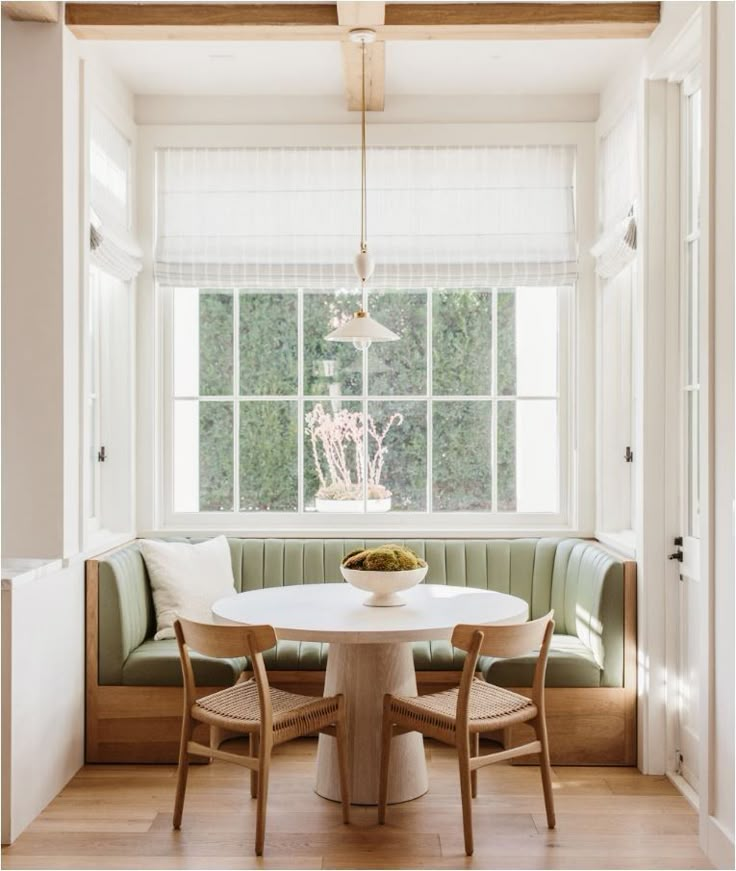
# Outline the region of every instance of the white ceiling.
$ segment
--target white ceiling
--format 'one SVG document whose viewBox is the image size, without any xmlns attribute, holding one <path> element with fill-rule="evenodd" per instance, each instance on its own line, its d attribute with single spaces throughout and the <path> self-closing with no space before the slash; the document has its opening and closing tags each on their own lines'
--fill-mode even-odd
<svg viewBox="0 0 736 871">
<path fill-rule="evenodd" d="M 625 70 L 641 56 L 646 42 L 642 40 L 550 40 L 542 41 L 444 41 L 388 42 L 386 62 L 386 95 L 519 94 L 587 94 L 599 92 L 613 75 Z M 337 42 L 155 42 L 93 41 L 82 43 L 86 55 L 103 61 L 115 71 L 134 94 L 189 95 L 269 95 L 318 96 L 343 94 L 341 49 Z"/>
</svg>

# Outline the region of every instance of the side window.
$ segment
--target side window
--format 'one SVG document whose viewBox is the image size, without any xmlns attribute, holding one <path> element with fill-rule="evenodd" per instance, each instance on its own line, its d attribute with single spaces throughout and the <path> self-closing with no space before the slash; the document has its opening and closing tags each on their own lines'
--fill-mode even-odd
<svg viewBox="0 0 736 871">
<path fill-rule="evenodd" d="M 129 531 L 132 527 L 133 371 L 132 367 L 133 283 L 141 264 L 141 256 L 131 231 L 132 149 L 130 139 L 100 111 L 92 110 L 88 148 L 89 244 L 84 301 L 84 421 L 83 428 L 84 456 L 83 480 L 85 535 L 87 540 L 102 532 Z"/>
</svg>

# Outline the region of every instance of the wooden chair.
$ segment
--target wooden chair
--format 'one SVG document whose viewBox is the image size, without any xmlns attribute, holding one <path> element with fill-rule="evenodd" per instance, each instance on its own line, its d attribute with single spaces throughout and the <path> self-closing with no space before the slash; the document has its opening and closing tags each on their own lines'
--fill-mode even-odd
<svg viewBox="0 0 736 871">
<path fill-rule="evenodd" d="M 544 704 L 544 684 L 549 647 L 554 628 L 553 611 L 546 616 L 524 624 L 512 625 L 457 625 L 450 640 L 454 646 L 467 652 L 459 687 L 423 696 L 403 697 L 387 694 L 384 699 L 381 763 L 379 790 L 379 823 L 385 823 L 391 742 L 394 735 L 417 731 L 457 748 L 459 767 L 466 855 L 473 855 L 473 843 L 471 798 L 477 795 L 477 770 L 485 765 L 519 756 L 538 753 L 548 826 L 554 828 L 555 820 Z M 535 670 L 531 699 L 475 678 L 474 674 L 479 656 L 516 657 L 536 648 L 540 648 Z M 479 734 L 500 729 L 525 721 L 535 729 L 536 740 L 521 746 L 484 755 L 479 752 Z"/>
<path fill-rule="evenodd" d="M 248 767 L 251 772 L 251 796 L 257 799 L 255 853 L 262 856 L 265 836 L 266 810 L 271 752 L 274 746 L 317 731 L 334 736 L 337 741 L 340 775 L 343 822 L 349 823 L 348 761 L 345 728 L 345 703 L 342 695 L 318 698 L 294 694 L 270 687 L 261 651 L 272 648 L 277 641 L 274 629 L 268 625 L 239 626 L 203 624 L 181 618 L 174 624 L 180 654 L 185 693 L 173 823 L 175 830 L 180 828 L 186 787 L 190 754 L 216 758 Z M 246 656 L 251 660 L 253 678 L 202 698 L 196 699 L 194 675 L 189 654 L 190 648 L 208 656 L 223 658 Z M 249 735 L 249 756 L 219 750 L 225 731 Z M 210 747 L 193 741 L 192 734 L 197 721 L 210 725 Z"/>
</svg>

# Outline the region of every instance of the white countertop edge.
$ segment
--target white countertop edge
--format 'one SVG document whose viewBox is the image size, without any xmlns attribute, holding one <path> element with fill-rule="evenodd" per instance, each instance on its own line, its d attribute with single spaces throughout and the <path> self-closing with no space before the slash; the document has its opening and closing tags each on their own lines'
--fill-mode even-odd
<svg viewBox="0 0 736 871">
<path fill-rule="evenodd" d="M 2 561 L 2 590 L 8 590 L 60 571 L 65 567 L 63 559 L 11 558 Z"/>
</svg>

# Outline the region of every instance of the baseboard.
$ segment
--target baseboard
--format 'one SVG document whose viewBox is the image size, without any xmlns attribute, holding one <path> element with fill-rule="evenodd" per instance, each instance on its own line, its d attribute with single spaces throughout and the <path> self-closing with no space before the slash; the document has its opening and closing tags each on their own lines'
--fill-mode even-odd
<svg viewBox="0 0 736 871">
<path fill-rule="evenodd" d="M 696 813 L 699 811 L 699 796 L 695 790 L 682 775 L 676 774 L 672 772 L 667 772 L 666 776 L 675 787 L 691 805 Z"/>
<path fill-rule="evenodd" d="M 706 826 L 704 852 L 717 869 L 733 869 L 736 865 L 735 849 L 733 836 L 729 835 L 715 817 L 708 815 Z"/>
</svg>

